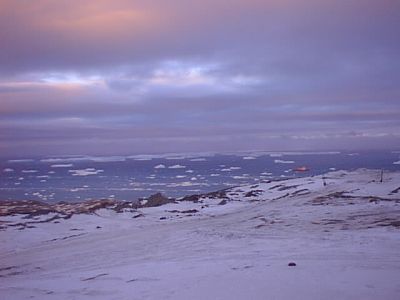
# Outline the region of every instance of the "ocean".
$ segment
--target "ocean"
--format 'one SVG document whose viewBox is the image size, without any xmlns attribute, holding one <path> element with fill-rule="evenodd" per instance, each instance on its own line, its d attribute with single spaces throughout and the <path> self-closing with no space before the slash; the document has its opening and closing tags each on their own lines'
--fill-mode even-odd
<svg viewBox="0 0 400 300">
<path fill-rule="evenodd" d="M 117 156 L 83 156 L 41 157 L 21 159 L 4 158 L 0 160 L 0 200 L 38 200 L 51 203 L 62 201 L 75 202 L 86 200 L 107 198 L 132 201 L 159 192 L 171 197 L 180 197 L 186 195 L 209 192 L 238 185 L 256 183 L 267 180 L 317 175 L 336 170 L 351 170 L 362 168 L 392 170 L 400 170 L 400 151 L 330 152 L 257 152 L 228 153 L 220 154 L 211 153 Z M 295 171 L 300 168 L 307 171 Z"/>
</svg>

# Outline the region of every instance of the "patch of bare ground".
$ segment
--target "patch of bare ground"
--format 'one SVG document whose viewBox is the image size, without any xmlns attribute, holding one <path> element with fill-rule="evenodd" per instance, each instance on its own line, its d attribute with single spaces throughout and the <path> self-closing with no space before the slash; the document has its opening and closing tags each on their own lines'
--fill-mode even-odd
<svg viewBox="0 0 400 300">
<path fill-rule="evenodd" d="M 348 204 L 351 205 L 357 202 L 373 202 L 377 203 L 380 201 L 388 201 L 393 202 L 400 203 L 400 199 L 385 198 L 376 196 L 357 196 L 349 195 L 348 192 L 343 191 L 341 192 L 337 192 L 331 193 L 327 195 L 316 197 L 309 201 L 313 205 L 344 205 Z"/>
</svg>

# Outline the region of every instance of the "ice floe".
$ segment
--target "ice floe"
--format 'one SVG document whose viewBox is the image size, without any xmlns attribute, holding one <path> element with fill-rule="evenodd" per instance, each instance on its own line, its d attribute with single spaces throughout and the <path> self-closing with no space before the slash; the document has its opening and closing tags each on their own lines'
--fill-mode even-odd
<svg viewBox="0 0 400 300">
<path fill-rule="evenodd" d="M 224 168 L 219 171 L 226 172 L 230 172 L 236 170 L 240 170 L 241 168 L 242 167 L 232 166 L 234 167 Z"/>
<path fill-rule="evenodd" d="M 170 166 L 167 168 L 172 169 L 182 169 L 187 167 L 182 165 L 177 164 L 175 165 Z"/>
<path fill-rule="evenodd" d="M 7 163 L 21 163 L 34 162 L 34 160 L 32 159 L 12 159 L 7 161 L 9 162 Z"/>
<path fill-rule="evenodd" d="M 49 167 L 53 168 L 68 168 L 73 166 L 73 164 L 54 164 Z"/>
<path fill-rule="evenodd" d="M 70 170 L 68 170 L 69 174 L 70 172 L 72 176 L 83 176 L 96 175 L 100 173 L 104 172 L 104 170 L 97 170 L 94 168 L 85 168 L 87 169 Z"/>
<path fill-rule="evenodd" d="M 37 173 L 38 171 L 39 170 L 35 170 L 29 169 L 31 170 L 23 170 L 20 172 L 28 174 L 31 173 Z"/>
<path fill-rule="evenodd" d="M 282 160 L 276 159 L 275 158 L 274 163 L 279 164 L 293 164 L 296 162 L 292 160 Z"/>
<path fill-rule="evenodd" d="M 154 169 L 163 169 L 167 167 L 163 164 L 160 164 L 155 166 L 154 165 Z"/>
</svg>

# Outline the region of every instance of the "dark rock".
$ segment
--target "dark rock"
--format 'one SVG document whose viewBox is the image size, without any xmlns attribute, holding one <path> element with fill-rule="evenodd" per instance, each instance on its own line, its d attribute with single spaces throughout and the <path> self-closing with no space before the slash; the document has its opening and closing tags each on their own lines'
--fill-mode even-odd
<svg viewBox="0 0 400 300">
<path fill-rule="evenodd" d="M 310 193 L 309 189 L 302 189 L 298 190 L 292 193 L 291 195 L 292 197 L 294 196 L 301 195 L 305 195 Z"/>
<path fill-rule="evenodd" d="M 224 199 L 217 204 L 219 205 L 226 205 L 227 203 L 228 202 Z"/>
<path fill-rule="evenodd" d="M 201 195 L 194 194 L 196 195 L 191 195 L 183 197 L 181 200 L 182 201 L 188 201 L 196 203 L 198 202 L 201 196 Z"/>
<path fill-rule="evenodd" d="M 279 184 L 274 186 L 269 188 L 269 190 L 272 190 L 276 188 L 283 187 L 281 186 L 283 185 Z"/>
<path fill-rule="evenodd" d="M 196 213 L 199 211 L 195 209 L 193 209 L 189 210 L 181 211 L 181 213 Z"/>
<path fill-rule="evenodd" d="M 160 193 L 155 193 L 157 194 L 152 195 L 148 198 L 146 203 L 142 206 L 145 207 L 155 207 L 160 206 L 166 204 L 175 202 L 174 199 L 170 199 L 166 197 Z"/>
<path fill-rule="evenodd" d="M 84 202 L 81 206 L 77 205 L 76 213 L 91 213 L 99 209 L 106 208 L 107 208 L 114 205 L 115 204 L 115 200 L 105 199 L 101 199 L 103 200 L 97 200 Z"/>
<path fill-rule="evenodd" d="M 103 227 L 99 226 L 96 226 L 96 229 L 101 229 Z"/>
<path fill-rule="evenodd" d="M 163 220 L 168 219 L 165 217 L 161 217 L 158 219 Z"/>
<path fill-rule="evenodd" d="M 396 194 L 394 193 L 399 193 L 400 191 L 400 187 L 397 188 L 389 193 L 389 195 Z"/>
<path fill-rule="evenodd" d="M 199 211 L 196 209 L 193 209 L 189 210 L 183 210 L 185 211 L 173 210 L 168 211 L 166 212 L 173 213 L 196 213 Z"/>
<path fill-rule="evenodd" d="M 283 191 L 296 188 L 300 185 L 293 185 L 291 186 L 282 186 L 278 188 L 278 191 Z"/>
<path fill-rule="evenodd" d="M 396 228 L 400 228 L 400 221 L 388 218 L 385 219 L 381 220 L 380 220 L 377 225 L 380 226 L 392 226 Z"/>
<path fill-rule="evenodd" d="M 48 204 L 39 201 L 33 200 L 18 201 L 2 200 L 0 203 L 0 216 L 5 216 L 17 214 L 24 214 L 29 215 L 28 219 L 29 218 L 39 215 L 54 212 L 54 209 Z"/>
<path fill-rule="evenodd" d="M 258 196 L 263 193 L 263 190 L 253 190 L 248 192 L 243 196 L 246 197 L 254 197 Z"/>
<path fill-rule="evenodd" d="M 81 279 L 81 281 L 88 281 L 96 279 L 100 277 L 102 277 L 108 275 L 108 273 L 101 273 L 103 274 L 99 274 L 95 276 L 86 278 L 85 279 Z"/>
<path fill-rule="evenodd" d="M 132 212 L 136 210 L 139 207 L 139 203 L 138 202 L 134 202 L 122 201 L 124 202 L 120 202 L 116 203 L 114 207 L 113 206 L 113 210 L 117 212 L 117 213 L 121 213 L 127 210 Z"/>
<path fill-rule="evenodd" d="M 288 265 L 289 266 L 291 267 L 296 266 L 296 263 L 294 262 L 289 262 Z"/>
<path fill-rule="evenodd" d="M 181 201 L 188 201 L 196 203 L 201 202 L 199 201 L 203 198 L 220 199 L 230 199 L 227 195 L 228 190 L 230 190 L 230 188 L 226 188 L 228 189 L 225 189 L 213 192 L 202 194 L 197 194 L 186 196 L 178 200 Z"/>
<path fill-rule="evenodd" d="M 211 198 L 216 199 L 214 198 L 225 199 L 229 199 L 229 197 L 227 195 L 227 189 L 222 190 L 218 191 L 205 194 L 205 197 Z"/>
</svg>

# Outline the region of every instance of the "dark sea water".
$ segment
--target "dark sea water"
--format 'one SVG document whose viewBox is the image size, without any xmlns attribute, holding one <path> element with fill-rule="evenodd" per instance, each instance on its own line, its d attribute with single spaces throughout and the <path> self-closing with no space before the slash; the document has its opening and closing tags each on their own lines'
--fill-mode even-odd
<svg viewBox="0 0 400 300">
<path fill-rule="evenodd" d="M 359 168 L 394 170 L 400 170 L 400 151 L 381 151 L 379 152 L 359 152 L 355 153 L 347 152 L 291 152 L 279 153 L 257 152 L 222 154 L 182 154 L 99 157 L 78 156 L 70 157 L 48 157 L 20 160 L 14 160 L 10 158 L 0 160 L 0 200 L 41 200 L 47 202 L 67 201 L 72 202 L 92 199 L 111 198 L 122 200 L 133 200 L 159 192 L 171 197 L 177 197 L 186 195 L 213 191 L 232 186 L 259 182 L 264 180 L 290 177 L 307 176 L 325 173 L 334 170 L 351 170 Z M 295 172 L 294 169 L 304 166 L 310 169 L 306 172 Z"/>
</svg>

